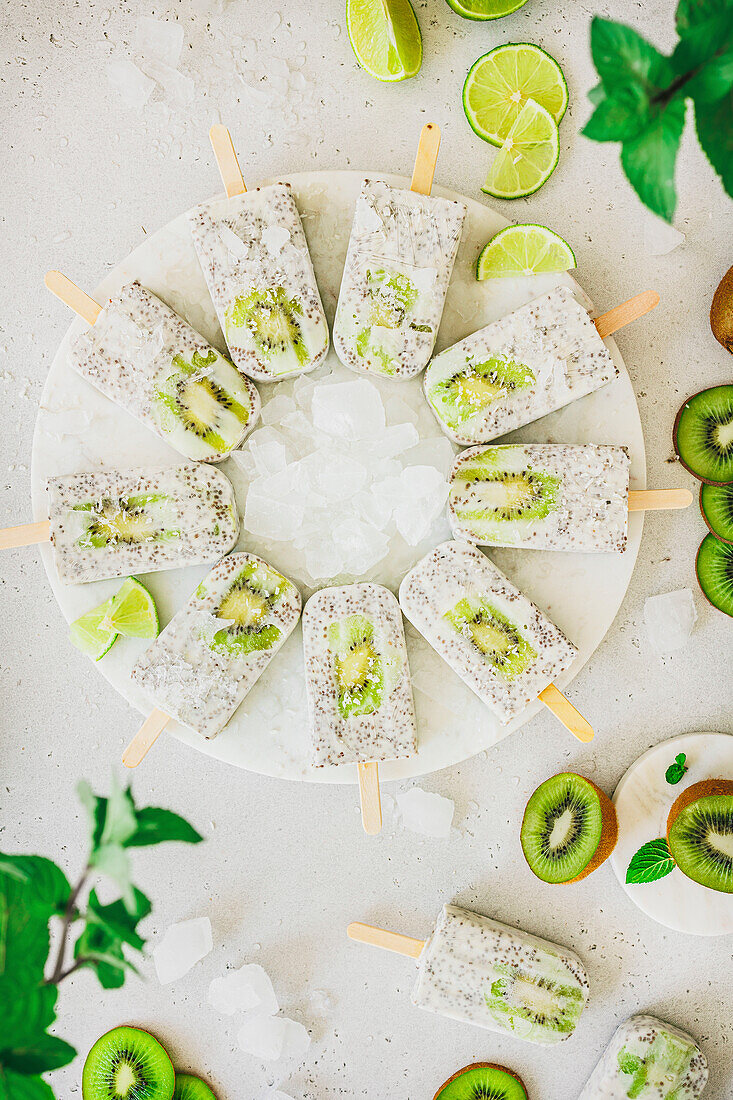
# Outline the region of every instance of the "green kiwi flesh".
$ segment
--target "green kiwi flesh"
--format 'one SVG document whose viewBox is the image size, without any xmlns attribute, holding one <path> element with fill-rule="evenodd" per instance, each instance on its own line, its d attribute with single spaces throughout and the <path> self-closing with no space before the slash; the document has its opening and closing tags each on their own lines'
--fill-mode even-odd
<svg viewBox="0 0 733 1100">
<path fill-rule="evenodd" d="M 295 298 L 289 298 L 284 287 L 277 286 L 260 290 L 255 289 L 247 296 L 237 298 L 227 312 L 227 318 L 231 329 L 245 328 L 262 358 L 267 362 L 285 355 L 293 355 L 299 365 L 303 365 L 310 359 L 300 319 L 303 312 L 302 304 Z"/>
<path fill-rule="evenodd" d="M 180 537 L 180 532 L 175 529 L 166 530 L 155 515 L 155 505 L 164 505 L 168 498 L 161 494 L 146 494 L 135 497 L 121 498 L 103 498 L 75 507 L 75 511 L 88 513 L 89 523 L 84 533 L 78 540 L 78 545 L 84 549 L 111 547 L 163 541 Z"/>
<path fill-rule="evenodd" d="M 191 1075 L 176 1072 L 175 1091 L 173 1096 L 173 1100 L 216 1100 L 215 1093 L 200 1079 Z"/>
<path fill-rule="evenodd" d="M 502 448 L 496 447 L 474 455 L 470 460 L 457 464 L 451 477 L 450 494 L 450 505 L 465 537 L 487 544 L 495 543 L 506 544 L 518 540 L 533 521 L 546 518 L 557 506 L 561 480 L 548 472 L 530 467 L 519 469 L 502 469 L 501 462 Z"/>
<path fill-rule="evenodd" d="M 452 1076 L 436 1093 L 434 1100 L 527 1100 L 527 1093 L 521 1079 L 510 1071 L 497 1065 L 486 1063 L 477 1063 L 466 1067 Z"/>
<path fill-rule="evenodd" d="M 175 1086 L 174 1070 L 166 1051 L 153 1036 L 137 1028 L 124 1026 L 113 1029 L 99 1038 L 91 1049 L 84 1064 L 82 1079 L 82 1100 L 172 1100 Z"/>
<path fill-rule="evenodd" d="M 680 870 L 689 878 L 703 886 L 719 892 L 733 893 L 733 793 L 711 793 L 692 801 L 676 813 L 674 806 L 670 815 L 671 821 L 667 837 L 670 851 Z M 731 783 L 722 783 L 721 788 L 731 790 Z M 710 789 L 715 790 L 715 783 L 711 780 Z"/>
<path fill-rule="evenodd" d="M 443 615 L 454 629 L 471 643 L 498 675 L 508 681 L 515 679 L 528 669 L 537 657 L 537 652 L 523 636 L 517 626 L 487 600 L 482 598 L 464 598 Z"/>
<path fill-rule="evenodd" d="M 698 550 L 696 561 L 696 573 L 699 585 L 706 598 L 715 608 L 728 615 L 733 617 L 733 545 L 722 541 L 710 533 L 703 540 Z"/>
<path fill-rule="evenodd" d="M 733 543 L 733 484 L 724 486 L 717 486 L 702 484 L 700 492 L 700 509 L 703 517 L 711 532 L 718 538 L 729 543 Z"/>
<path fill-rule="evenodd" d="M 733 384 L 727 384 L 701 391 L 687 400 L 677 414 L 673 431 L 673 440 L 676 453 L 686 469 L 701 481 L 716 485 L 723 485 L 733 482 Z"/>
<path fill-rule="evenodd" d="M 469 362 L 451 376 L 435 384 L 428 392 L 428 398 L 442 420 L 452 427 L 457 428 L 483 409 L 518 390 L 529 389 L 535 381 L 535 375 L 527 365 L 499 357 L 493 357 L 483 362 Z"/>
<path fill-rule="evenodd" d="M 288 583 L 282 576 L 261 563 L 251 561 L 234 579 L 214 611 L 215 616 L 227 621 L 228 625 L 214 634 L 214 646 L 221 646 L 233 653 L 247 654 L 270 649 L 281 637 L 281 630 L 272 620 L 272 609 L 282 597 Z"/>
<path fill-rule="evenodd" d="M 338 712 L 344 718 L 374 714 L 381 705 L 385 687 L 383 659 L 376 645 L 373 624 L 363 615 L 353 615 L 331 624 L 328 629 L 328 643 L 332 658 L 337 691 Z"/>
<path fill-rule="evenodd" d="M 573 773 L 561 773 L 545 781 L 533 792 L 526 806 L 520 837 L 522 849 L 530 869 L 543 882 L 555 884 L 568 882 L 579 877 L 592 861 L 600 845 L 603 829 L 603 815 L 599 794 L 590 782 Z"/>
</svg>

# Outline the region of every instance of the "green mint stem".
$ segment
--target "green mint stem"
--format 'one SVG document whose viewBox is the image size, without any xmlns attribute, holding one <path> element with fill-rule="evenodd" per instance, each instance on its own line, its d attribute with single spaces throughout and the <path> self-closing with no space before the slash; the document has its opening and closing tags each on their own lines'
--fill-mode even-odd
<svg viewBox="0 0 733 1100">
<path fill-rule="evenodd" d="M 62 920 L 58 954 L 51 975 L 44 983 L 46 985 L 57 984 L 80 966 L 79 960 L 71 967 L 64 971 L 64 964 L 68 935 L 71 925 L 79 915 L 76 907 L 76 903 L 86 883 L 89 873 L 88 865 L 68 898 Z"/>
</svg>

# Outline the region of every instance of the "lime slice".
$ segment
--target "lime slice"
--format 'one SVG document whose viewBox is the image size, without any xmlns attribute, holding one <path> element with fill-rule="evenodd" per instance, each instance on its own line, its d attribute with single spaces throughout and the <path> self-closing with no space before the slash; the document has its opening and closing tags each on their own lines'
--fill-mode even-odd
<svg viewBox="0 0 733 1100">
<path fill-rule="evenodd" d="M 104 623 L 112 604 L 112 598 L 89 611 L 70 624 L 70 640 L 75 646 L 94 660 L 99 661 L 109 650 L 117 638 L 117 633 Z"/>
<path fill-rule="evenodd" d="M 539 189 L 551 175 L 557 165 L 559 154 L 559 138 L 557 125 L 554 119 L 546 109 L 530 99 L 525 104 L 506 138 L 502 143 L 492 164 L 486 181 L 482 188 L 484 192 L 497 198 L 514 199 L 530 195 Z"/>
<path fill-rule="evenodd" d="M 367 72 L 381 81 L 396 82 L 416 75 L 420 68 L 422 60 L 422 41 L 418 22 L 409 0 L 347 0 L 347 28 L 352 47 L 359 63 Z"/>
<path fill-rule="evenodd" d="M 153 598 L 145 587 L 134 578 L 128 578 L 110 602 L 109 610 L 102 624 L 116 633 L 129 637 L 156 637 L 160 626 L 157 610 Z"/>
<path fill-rule="evenodd" d="M 450 7 L 457 13 L 465 18 L 476 20 L 489 20 L 503 17 L 521 8 L 528 0 L 447 0 Z"/>
<path fill-rule="evenodd" d="M 505 139 L 525 103 L 531 99 L 546 109 L 559 124 L 566 110 L 568 101 L 568 89 L 562 70 L 555 60 L 541 48 L 531 43 L 500 45 L 478 59 L 469 71 L 463 90 L 463 105 L 468 122 L 478 136 L 497 146 Z"/>
<path fill-rule="evenodd" d="M 576 267 L 575 255 L 565 240 L 547 227 L 533 224 L 511 225 L 497 233 L 484 247 L 478 259 L 476 273 L 478 280 L 514 276 L 523 276 L 544 273 L 554 273 L 566 271 Z"/>
</svg>

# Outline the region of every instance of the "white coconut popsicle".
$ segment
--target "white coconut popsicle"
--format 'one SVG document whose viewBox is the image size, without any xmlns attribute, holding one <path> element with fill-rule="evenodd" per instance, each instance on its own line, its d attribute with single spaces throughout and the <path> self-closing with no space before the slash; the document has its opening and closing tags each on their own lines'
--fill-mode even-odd
<svg viewBox="0 0 733 1100">
<path fill-rule="evenodd" d="M 582 961 L 570 950 L 456 905 L 445 905 L 427 942 L 359 923 L 349 925 L 348 936 L 355 940 L 418 959 L 418 976 L 411 1000 L 415 1006 L 496 1032 L 507 1033 L 539 1045 L 554 1045 L 571 1038 L 589 996 L 589 983 Z"/>
<path fill-rule="evenodd" d="M 162 468 L 141 468 L 125 472 L 102 470 L 53 478 L 48 481 L 50 536 L 60 580 L 70 583 L 83 583 L 101 579 L 143 573 L 214 561 L 236 545 L 239 528 L 234 492 L 228 479 L 218 470 L 202 463 Z"/>
<path fill-rule="evenodd" d="M 213 738 L 221 731 L 295 627 L 301 614 L 301 597 L 295 586 L 266 562 L 250 553 L 236 553 L 224 558 L 206 576 L 186 605 L 181 608 L 136 664 L 130 674 L 168 721 L 171 716 L 208 739 Z"/>
<path fill-rule="evenodd" d="M 581 1094 L 579 1100 L 699 1100 L 704 1090 L 708 1076 L 707 1060 L 694 1039 L 681 1029 L 649 1015 L 636 1015 L 623 1022 L 617 1029 Z"/>
<path fill-rule="evenodd" d="M 70 366 L 105 395 L 144 424 L 187 459 L 205 461 L 220 461 L 242 442 L 260 415 L 260 398 L 255 386 L 172 309 L 138 282 L 127 283 L 102 307 L 84 294 L 60 273 L 53 271 L 46 274 L 46 286 L 74 309 L 78 297 L 88 302 L 90 327 L 72 341 L 69 351 Z"/>
<path fill-rule="evenodd" d="M 578 651 L 562 632 L 491 563 L 482 551 L 465 542 L 453 541 L 441 544 L 407 573 L 400 587 L 400 603 L 406 617 L 459 676 L 497 716 L 505 724 L 520 715 L 532 700 L 539 697 L 580 740 L 590 741 L 594 731 L 551 683 L 571 665 Z M 572 719 L 557 705 L 560 701 L 570 708 Z"/>
</svg>

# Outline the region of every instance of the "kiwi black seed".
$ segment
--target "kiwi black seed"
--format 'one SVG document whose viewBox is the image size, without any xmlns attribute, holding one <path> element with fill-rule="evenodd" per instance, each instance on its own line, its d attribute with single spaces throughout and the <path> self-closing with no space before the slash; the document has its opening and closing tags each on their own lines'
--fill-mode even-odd
<svg viewBox="0 0 733 1100">
<path fill-rule="evenodd" d="M 82 1100 L 172 1100 L 175 1086 L 175 1075 L 170 1059 L 161 1044 L 150 1034 L 134 1027 L 122 1026 L 108 1032 L 99 1038 L 91 1049 L 84 1064 L 82 1079 Z"/>
<path fill-rule="evenodd" d="M 680 461 L 686 469 L 701 481 L 715 485 L 723 485 L 733 482 L 733 384 L 726 384 L 701 391 L 689 398 L 681 407 L 676 417 L 673 432 L 673 443 Z"/>
<path fill-rule="evenodd" d="M 582 879 L 598 868 L 614 850 L 618 835 L 616 811 L 608 796 L 587 779 L 574 773 L 560 773 L 543 782 L 532 794 L 526 806 L 520 836 L 523 853 L 530 868 L 541 881 L 551 884 L 565 884 Z"/>
<path fill-rule="evenodd" d="M 216 1100 L 215 1095 L 208 1085 L 199 1078 L 188 1074 L 176 1072 L 175 1090 L 173 1100 Z"/>
<path fill-rule="evenodd" d="M 711 533 L 704 538 L 698 550 L 696 561 L 696 573 L 699 585 L 706 598 L 715 608 L 728 615 L 733 617 L 733 544 L 722 541 Z"/>
<path fill-rule="evenodd" d="M 703 518 L 711 532 L 719 539 L 725 542 L 733 543 L 733 485 L 718 486 L 703 484 L 700 490 L 700 508 Z"/>
<path fill-rule="evenodd" d="M 670 810 L 667 823 L 667 840 L 671 854 L 682 873 L 700 885 L 719 892 L 733 893 L 733 779 L 711 779 L 694 784 L 681 793 Z"/>
<path fill-rule="evenodd" d="M 433 1100 L 528 1100 L 525 1087 L 520 1077 L 509 1069 L 490 1063 L 475 1063 L 456 1072 L 438 1090 Z"/>
</svg>

